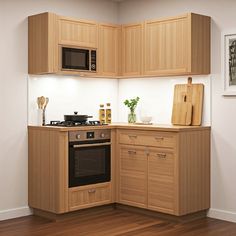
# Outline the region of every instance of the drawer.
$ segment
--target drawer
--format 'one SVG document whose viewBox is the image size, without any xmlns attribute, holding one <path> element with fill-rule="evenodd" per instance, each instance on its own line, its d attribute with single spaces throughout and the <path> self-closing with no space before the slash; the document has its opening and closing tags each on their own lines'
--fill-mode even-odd
<svg viewBox="0 0 236 236">
<path fill-rule="evenodd" d="M 121 131 L 119 135 L 119 142 L 120 144 L 137 145 L 150 146 L 157 147 L 174 148 L 176 144 L 176 134 L 171 132 L 152 132 L 146 131 L 148 132 L 135 131 L 132 130 L 128 131 Z"/>
<path fill-rule="evenodd" d="M 91 207 L 93 206 L 107 204 L 111 202 L 111 187 L 110 183 L 105 183 L 103 184 L 99 184 L 87 186 L 78 187 L 69 189 L 69 210 L 74 210 Z"/>
</svg>

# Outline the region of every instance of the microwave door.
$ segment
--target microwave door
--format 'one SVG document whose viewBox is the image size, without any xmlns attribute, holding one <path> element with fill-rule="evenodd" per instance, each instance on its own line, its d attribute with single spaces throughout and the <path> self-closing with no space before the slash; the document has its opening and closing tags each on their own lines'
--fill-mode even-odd
<svg viewBox="0 0 236 236">
<path fill-rule="evenodd" d="M 82 70 L 89 70 L 89 50 L 85 49 L 71 48 L 67 48 L 63 47 L 62 50 L 62 69 Z"/>
</svg>

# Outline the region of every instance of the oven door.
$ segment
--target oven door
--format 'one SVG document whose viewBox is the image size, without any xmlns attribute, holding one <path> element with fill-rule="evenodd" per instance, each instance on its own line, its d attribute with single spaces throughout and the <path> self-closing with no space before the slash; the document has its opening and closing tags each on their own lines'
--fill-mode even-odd
<svg viewBox="0 0 236 236">
<path fill-rule="evenodd" d="M 69 187 L 81 186 L 86 185 L 98 183 L 106 182 L 110 181 L 111 177 L 111 145 L 109 141 L 105 143 L 81 144 L 70 144 L 69 147 Z"/>
<path fill-rule="evenodd" d="M 71 48 L 66 47 L 62 47 L 62 69 L 77 70 L 82 70 L 89 71 L 90 69 L 90 51 L 89 49 Z"/>
</svg>

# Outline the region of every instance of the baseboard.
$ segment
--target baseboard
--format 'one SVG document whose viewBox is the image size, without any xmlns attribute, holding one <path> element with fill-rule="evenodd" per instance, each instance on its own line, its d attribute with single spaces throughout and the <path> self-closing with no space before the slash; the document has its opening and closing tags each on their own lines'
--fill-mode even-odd
<svg viewBox="0 0 236 236">
<path fill-rule="evenodd" d="M 32 215 L 32 210 L 27 206 L 24 207 L 16 208 L 12 209 L 2 210 L 0 210 L 0 221 L 9 219 L 16 218 L 24 216 Z"/>
<path fill-rule="evenodd" d="M 236 223 L 236 213 L 234 212 L 226 211 L 218 209 L 215 209 L 211 208 L 208 212 L 207 216 L 211 218 L 213 218 L 227 221 L 234 222 Z"/>
</svg>

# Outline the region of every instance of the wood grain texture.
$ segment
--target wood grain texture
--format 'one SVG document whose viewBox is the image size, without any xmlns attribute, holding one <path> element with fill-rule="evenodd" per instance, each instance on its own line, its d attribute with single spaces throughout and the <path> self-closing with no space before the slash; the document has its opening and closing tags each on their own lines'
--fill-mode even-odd
<svg viewBox="0 0 236 236">
<path fill-rule="evenodd" d="M 99 35 L 98 56 L 98 65 L 99 71 L 98 75 L 101 75 L 106 77 L 110 77 L 119 75 L 119 64 L 120 56 L 119 49 L 120 51 L 120 46 L 119 42 L 121 33 L 121 26 L 117 25 L 105 24 L 99 24 Z"/>
<path fill-rule="evenodd" d="M 197 125 L 197 126 L 201 125 L 202 121 L 203 102 L 204 96 L 204 85 L 202 84 L 192 84 L 191 76 L 188 83 L 186 84 L 176 84 L 174 89 L 174 93 L 173 108 L 174 110 L 175 104 L 177 104 L 183 102 L 184 98 L 186 102 L 191 104 L 192 106 L 192 114 L 191 125 Z M 179 114 L 180 117 L 183 114 Z M 173 117 L 173 112 L 172 115 Z"/>
<path fill-rule="evenodd" d="M 210 74 L 211 70 L 210 62 L 211 62 L 210 58 L 211 52 L 211 19 L 210 17 L 197 14 L 191 13 L 191 65 L 191 70 L 192 74 Z"/>
<path fill-rule="evenodd" d="M 187 66 L 189 45 L 192 43 L 188 41 L 188 19 L 187 14 L 174 18 L 166 19 L 162 20 L 146 21 L 145 24 L 145 67 L 144 65 L 146 75 L 162 75 L 181 74 L 185 74 L 188 70 Z"/>
<path fill-rule="evenodd" d="M 172 113 L 171 123 L 175 125 L 191 125 L 192 119 L 192 104 L 189 102 L 178 102 L 173 104 Z"/>
<path fill-rule="evenodd" d="M 96 22 L 85 20 L 80 20 L 72 18 L 66 17 L 60 17 L 59 20 L 59 44 L 63 45 L 80 46 L 92 48 L 97 48 L 98 44 L 98 25 Z"/>
<path fill-rule="evenodd" d="M 84 210 L 62 220 L 55 222 L 51 221 L 35 216 L 29 216 L 0 222 L 0 235 L 9 236 L 23 235 L 26 236 L 37 236 L 42 235 L 49 236 L 69 236 L 67 235 L 76 236 L 74 235 L 83 236 L 148 236 L 169 236 L 173 235 L 178 236 L 182 235 L 189 236 L 197 235 L 200 236 L 220 236 L 224 235 L 231 236 L 235 235 L 236 229 L 236 224 L 234 223 L 208 218 L 202 218 L 183 223 L 179 222 L 175 222 L 165 219 L 120 209 L 114 209 L 105 207 L 107 208 L 96 208 Z"/>
<path fill-rule="evenodd" d="M 102 184 L 97 184 L 91 185 L 72 188 L 69 188 L 69 211 L 72 211 L 80 209 L 93 207 L 95 206 L 108 204 L 112 202 L 111 185 L 110 183 L 100 183 Z"/>
<path fill-rule="evenodd" d="M 31 74 L 57 73 L 58 67 L 57 62 L 58 58 L 58 51 L 57 44 L 58 40 L 57 35 L 57 17 L 55 14 L 46 12 L 48 13 L 44 13 L 28 17 L 28 73 Z"/>
<path fill-rule="evenodd" d="M 174 190 L 175 178 L 175 174 L 174 170 L 175 166 L 175 158 L 173 152 L 169 150 L 163 149 L 157 149 L 151 148 L 153 149 L 149 149 L 148 162 L 148 209 L 156 210 L 157 211 L 172 214 L 176 212 L 175 206 L 176 206 L 175 192 Z"/>
<path fill-rule="evenodd" d="M 129 131 L 121 130 L 119 133 L 119 142 L 122 144 L 140 145 L 144 145 L 158 147 L 164 147 L 171 148 L 175 147 L 175 134 L 171 132 L 147 132 L 144 130 L 140 131 L 130 130 Z"/>
<path fill-rule="evenodd" d="M 210 208 L 210 130 L 207 130 L 199 132 L 201 131 L 180 133 L 179 136 L 178 156 L 179 168 L 178 177 L 179 175 L 179 215 L 184 215 L 184 214 L 198 211 Z"/>
<path fill-rule="evenodd" d="M 132 24 L 122 25 L 122 75 L 125 76 L 139 76 L 143 74 L 143 25 L 142 23 L 138 24 Z"/>
<path fill-rule="evenodd" d="M 145 148 L 133 146 L 129 145 L 130 146 L 121 145 L 119 153 L 121 154 L 117 157 L 119 160 L 119 193 L 118 202 L 134 206 L 142 207 L 147 208 L 147 156 Z"/>
<path fill-rule="evenodd" d="M 29 155 L 28 159 L 29 165 L 29 175 L 28 179 L 29 183 L 29 206 L 33 208 L 39 209 L 55 213 L 63 213 L 68 211 L 68 137 L 67 132 L 62 132 L 42 130 L 36 130 L 30 129 L 28 134 L 29 146 Z"/>
</svg>

